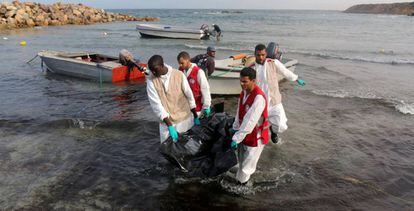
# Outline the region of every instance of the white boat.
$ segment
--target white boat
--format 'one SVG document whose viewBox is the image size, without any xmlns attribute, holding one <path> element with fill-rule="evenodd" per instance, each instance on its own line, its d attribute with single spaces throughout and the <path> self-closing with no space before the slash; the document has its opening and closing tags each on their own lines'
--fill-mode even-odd
<svg viewBox="0 0 414 211">
<path fill-rule="evenodd" d="M 255 56 L 235 56 L 234 58 L 230 58 L 221 60 L 215 60 L 215 70 L 211 76 L 209 76 L 209 82 L 211 94 L 218 95 L 239 95 L 241 91 L 240 80 L 239 81 L 240 73 L 241 69 L 252 64 L 255 60 Z M 299 62 L 296 60 L 281 60 L 287 68 L 293 72 L 294 72 L 296 65 Z M 285 78 L 279 73 L 279 81 L 281 81 Z"/>
<path fill-rule="evenodd" d="M 149 24 L 139 24 L 135 27 L 139 32 L 141 36 L 141 37 L 156 38 L 162 38 L 185 39 L 209 39 L 210 34 L 208 28 L 205 24 L 199 29 L 188 28 L 182 27 L 165 25 Z"/>
<path fill-rule="evenodd" d="M 119 61 L 118 57 L 107 56 L 102 54 L 86 52 L 73 53 L 50 51 L 42 51 L 37 54 L 42 59 L 42 68 L 50 72 L 63 75 L 92 80 L 103 82 L 110 82 L 114 83 L 119 82 L 133 80 L 137 80 L 145 77 L 145 75 L 135 67 L 132 71 L 129 71 L 127 67 L 122 65 Z M 144 64 L 140 64 L 140 66 L 145 66 Z"/>
</svg>

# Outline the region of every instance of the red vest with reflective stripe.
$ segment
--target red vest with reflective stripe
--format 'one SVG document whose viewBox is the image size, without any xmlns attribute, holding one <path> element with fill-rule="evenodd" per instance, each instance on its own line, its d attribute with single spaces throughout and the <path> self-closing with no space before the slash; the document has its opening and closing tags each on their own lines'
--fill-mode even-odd
<svg viewBox="0 0 414 211">
<path fill-rule="evenodd" d="M 202 110 L 202 97 L 200 85 L 198 82 L 198 73 L 200 69 L 198 66 L 194 66 L 190 74 L 187 78 L 195 100 L 196 106 L 196 111 L 198 112 Z"/>
<path fill-rule="evenodd" d="M 242 143 L 246 145 L 252 147 L 256 147 L 258 144 L 258 142 L 261 138 L 263 144 L 267 144 L 269 140 L 269 125 L 268 118 L 267 101 L 266 97 L 264 93 L 260 88 L 259 86 L 255 85 L 255 87 L 253 90 L 247 98 L 245 103 L 243 103 L 244 96 L 244 92 L 242 91 L 240 95 L 239 104 L 239 124 L 241 125 L 243 121 L 243 119 L 246 114 L 251 106 L 252 106 L 257 95 L 262 95 L 265 100 L 266 104 L 262 113 L 262 116 L 263 122 L 261 126 L 256 125 L 252 132 L 246 136 Z M 258 139 L 257 135 L 260 130 L 261 135 Z"/>
</svg>

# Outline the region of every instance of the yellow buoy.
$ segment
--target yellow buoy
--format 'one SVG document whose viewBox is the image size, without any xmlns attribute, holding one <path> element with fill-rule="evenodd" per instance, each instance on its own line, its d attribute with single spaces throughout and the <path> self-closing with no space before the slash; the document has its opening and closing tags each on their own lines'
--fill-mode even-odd
<svg viewBox="0 0 414 211">
<path fill-rule="evenodd" d="M 20 44 L 20 46 L 26 46 L 27 45 L 26 41 L 21 41 Z"/>
</svg>

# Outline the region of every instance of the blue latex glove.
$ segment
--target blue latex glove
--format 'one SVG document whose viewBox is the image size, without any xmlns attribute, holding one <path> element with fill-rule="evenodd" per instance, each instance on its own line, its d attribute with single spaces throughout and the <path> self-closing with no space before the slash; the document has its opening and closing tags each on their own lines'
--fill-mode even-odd
<svg viewBox="0 0 414 211">
<path fill-rule="evenodd" d="M 306 82 L 304 80 L 300 79 L 298 79 L 297 82 L 300 86 L 305 86 Z"/>
<path fill-rule="evenodd" d="M 175 126 L 170 125 L 172 126 L 168 126 L 168 129 L 169 133 L 173 140 L 173 142 L 177 142 L 178 140 L 178 134 L 175 128 L 173 127 Z"/>
<path fill-rule="evenodd" d="M 234 130 L 232 127 L 229 131 L 233 136 L 237 131 L 238 130 Z"/>
<path fill-rule="evenodd" d="M 211 113 L 211 109 L 209 108 L 205 108 L 207 109 L 203 109 L 203 113 L 204 113 L 206 117 L 209 117 Z"/>
<path fill-rule="evenodd" d="M 238 146 L 237 142 L 236 141 L 232 141 L 231 144 L 231 148 L 234 150 L 236 150 Z"/>
<path fill-rule="evenodd" d="M 200 119 L 198 118 L 194 118 L 194 124 L 198 126 L 202 125 L 201 124 Z"/>
</svg>

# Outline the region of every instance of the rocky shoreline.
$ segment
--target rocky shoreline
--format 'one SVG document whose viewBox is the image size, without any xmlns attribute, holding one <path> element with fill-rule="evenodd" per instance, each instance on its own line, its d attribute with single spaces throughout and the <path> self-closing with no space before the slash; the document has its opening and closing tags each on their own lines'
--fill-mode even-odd
<svg viewBox="0 0 414 211">
<path fill-rule="evenodd" d="M 5 29 L 30 28 L 37 26 L 54 26 L 71 24 L 84 25 L 98 23 L 104 23 L 116 21 L 157 21 L 160 19 L 156 17 L 137 17 L 123 14 L 107 12 L 102 9 L 98 9 L 86 6 L 82 4 L 69 4 L 57 3 L 49 5 L 31 2 L 24 2 L 14 1 L 11 3 L 0 3 L 0 30 Z"/>
<path fill-rule="evenodd" d="M 410 2 L 412 3 L 403 3 L 381 4 L 365 4 L 355 5 L 351 7 L 344 11 L 346 13 L 359 13 L 380 14 L 386 14 L 399 15 L 403 15 L 414 16 L 414 2 Z"/>
</svg>

